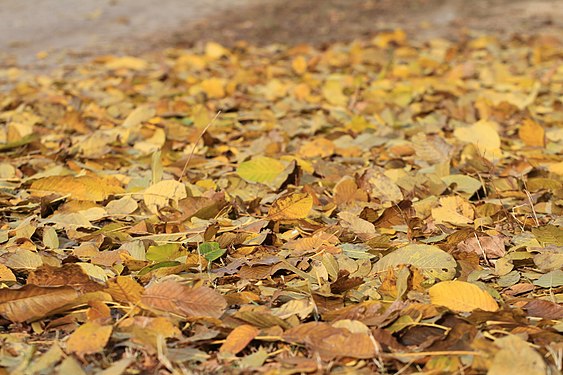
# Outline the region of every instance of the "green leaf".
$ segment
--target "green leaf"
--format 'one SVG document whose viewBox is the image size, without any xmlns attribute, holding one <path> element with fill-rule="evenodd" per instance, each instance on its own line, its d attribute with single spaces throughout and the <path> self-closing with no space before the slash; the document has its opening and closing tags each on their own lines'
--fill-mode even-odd
<svg viewBox="0 0 563 375">
<path fill-rule="evenodd" d="M 285 169 L 285 165 L 278 160 L 262 156 L 257 156 L 248 161 L 240 163 L 237 169 L 238 175 L 245 180 L 251 182 L 255 182 L 267 184 L 273 182 L 279 174 L 281 174 Z"/>
<path fill-rule="evenodd" d="M 182 263 L 175 261 L 165 261 L 167 262 L 162 262 L 158 263 L 148 266 L 144 267 L 140 270 L 139 271 L 137 275 L 142 276 L 157 269 L 170 267 L 174 267 L 179 265 Z"/>
<path fill-rule="evenodd" d="M 212 262 L 220 257 L 226 253 L 226 249 L 221 249 L 219 243 L 215 242 L 204 242 L 198 246 L 198 250 L 201 255 L 210 262 Z"/>
<path fill-rule="evenodd" d="M 435 246 L 419 244 L 411 244 L 398 249 L 385 256 L 374 265 L 374 271 L 378 272 L 382 272 L 390 268 L 394 268 L 402 264 L 411 265 L 415 266 L 427 276 L 443 280 L 450 280 L 454 277 L 457 264 L 454 258 L 449 254 Z"/>
<path fill-rule="evenodd" d="M 535 285 L 545 288 L 551 288 L 558 287 L 563 285 L 563 271 L 558 269 L 543 275 L 532 283 Z"/>
</svg>

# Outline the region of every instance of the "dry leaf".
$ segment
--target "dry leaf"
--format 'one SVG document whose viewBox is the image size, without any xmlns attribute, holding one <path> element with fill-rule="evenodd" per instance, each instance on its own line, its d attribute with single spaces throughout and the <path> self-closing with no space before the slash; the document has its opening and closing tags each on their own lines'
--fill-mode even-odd
<svg viewBox="0 0 563 375">
<path fill-rule="evenodd" d="M 469 312 L 478 309 L 486 311 L 497 311 L 499 308 L 497 303 L 491 295 L 474 284 L 461 281 L 443 281 L 431 287 L 429 291 L 431 303 L 437 305 L 444 306 L 454 311 Z"/>
<path fill-rule="evenodd" d="M 153 285 L 146 289 L 141 298 L 142 304 L 150 308 L 172 313 L 186 317 L 210 317 L 219 318 L 223 313 L 227 305 L 224 297 L 212 289 L 204 287 L 191 288 L 173 281 L 167 281 Z"/>
<path fill-rule="evenodd" d="M 75 289 L 66 286 L 60 287 L 41 287 L 33 285 L 28 285 L 18 289 L 0 289 L 0 315 L 13 322 L 20 322 L 37 320 L 51 314 L 56 310 L 75 300 L 79 294 Z"/>
<path fill-rule="evenodd" d="M 35 181 L 31 184 L 31 189 L 47 192 L 54 192 L 62 194 L 70 194 L 71 198 L 78 200 L 93 201 L 103 201 L 113 194 L 123 193 L 124 191 L 120 184 L 116 179 L 108 177 L 108 178 L 87 175 L 89 176 L 72 177 L 74 176 L 56 176 L 43 178 Z"/>
<path fill-rule="evenodd" d="M 187 197 L 186 188 L 184 184 L 174 180 L 164 180 L 152 185 L 143 192 L 143 198 L 147 207 L 151 212 L 156 213 L 162 208 L 171 206 L 170 205 L 172 201 L 176 205 L 178 201 Z"/>
<path fill-rule="evenodd" d="M 245 180 L 251 182 L 257 182 L 266 184 L 271 183 L 285 170 L 285 165 L 278 160 L 262 156 L 257 156 L 248 161 L 240 163 L 237 169 L 237 173 Z"/>
<path fill-rule="evenodd" d="M 237 326 L 234 330 L 230 332 L 225 341 L 222 345 L 219 350 L 222 353 L 227 353 L 236 354 L 243 350 L 258 334 L 260 331 L 259 329 L 253 326 L 244 324 L 246 325 Z"/>
<path fill-rule="evenodd" d="M 545 146 L 545 132 L 543 128 L 538 124 L 534 121 L 530 119 L 524 119 L 518 131 L 519 138 L 528 146 L 543 147 Z"/>
<path fill-rule="evenodd" d="M 289 220 L 306 218 L 313 206 L 313 199 L 308 193 L 295 193 L 290 195 L 280 198 L 273 203 L 268 213 L 268 218 L 271 220 Z"/>
<path fill-rule="evenodd" d="M 82 358 L 86 354 L 98 353 L 104 349 L 108 342 L 113 330 L 112 326 L 103 326 L 95 322 L 87 322 L 76 329 L 70 336 L 67 342 L 66 350 L 70 353 L 75 353 Z"/>
<path fill-rule="evenodd" d="M 144 288 L 133 279 L 131 277 L 123 276 L 117 276 L 116 278 L 108 280 L 107 286 L 108 286 L 107 292 L 113 297 L 113 299 L 119 302 L 130 303 L 136 305 L 140 302 L 141 296 L 144 292 Z"/>
</svg>

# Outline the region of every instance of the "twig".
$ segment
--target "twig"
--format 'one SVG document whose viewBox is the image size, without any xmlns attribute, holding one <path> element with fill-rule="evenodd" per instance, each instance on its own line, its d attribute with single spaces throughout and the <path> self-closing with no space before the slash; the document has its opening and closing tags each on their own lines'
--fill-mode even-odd
<svg viewBox="0 0 563 375">
<path fill-rule="evenodd" d="M 221 112 L 221 110 L 219 110 L 214 117 L 205 127 L 201 132 L 195 142 L 186 162 L 178 179 L 178 181 L 180 181 L 184 175 L 191 160 L 193 156 L 197 145 L 211 125 L 213 125 L 216 119 L 217 119 Z"/>
</svg>

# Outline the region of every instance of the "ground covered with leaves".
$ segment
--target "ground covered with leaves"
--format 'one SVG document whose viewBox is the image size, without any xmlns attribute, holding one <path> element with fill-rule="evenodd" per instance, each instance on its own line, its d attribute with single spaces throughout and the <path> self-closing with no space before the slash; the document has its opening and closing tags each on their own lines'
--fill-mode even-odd
<svg viewBox="0 0 563 375">
<path fill-rule="evenodd" d="M 242 43 L 229 50 L 214 42 L 189 50 L 170 50 L 146 58 L 109 56 L 42 76 L 14 68 L 0 70 L 4 91 L 0 99 L 0 374 L 7 373 L 231 373 L 427 373 L 554 374 L 561 370 L 563 358 L 561 293 L 563 282 L 563 238 L 561 214 L 563 202 L 563 48 L 561 40 L 548 36 L 500 38 L 469 34 L 457 43 L 439 39 L 414 44 L 400 29 L 348 44 L 333 44 L 322 51 L 306 45 L 257 47 Z"/>
</svg>

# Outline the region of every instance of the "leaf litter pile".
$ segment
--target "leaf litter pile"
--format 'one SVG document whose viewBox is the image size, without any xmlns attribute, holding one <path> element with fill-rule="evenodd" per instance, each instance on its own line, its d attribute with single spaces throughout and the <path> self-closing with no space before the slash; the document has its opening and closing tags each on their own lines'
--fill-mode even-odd
<svg viewBox="0 0 563 375">
<path fill-rule="evenodd" d="M 477 35 L 456 43 L 440 39 L 411 43 L 400 29 L 350 44 L 334 44 L 323 50 L 307 46 L 258 48 L 242 43 L 229 50 L 213 42 L 192 50 L 170 50 L 143 58 L 107 56 L 44 76 L 13 68 L 0 71 L 6 89 L 0 98 L 0 247 L 0 373 L 178 373 L 416 373 L 503 373 L 554 374 L 561 370 L 563 355 L 562 333 L 563 197 L 563 52 L 561 41 L 551 37 L 516 37 L 506 40 Z"/>
</svg>

